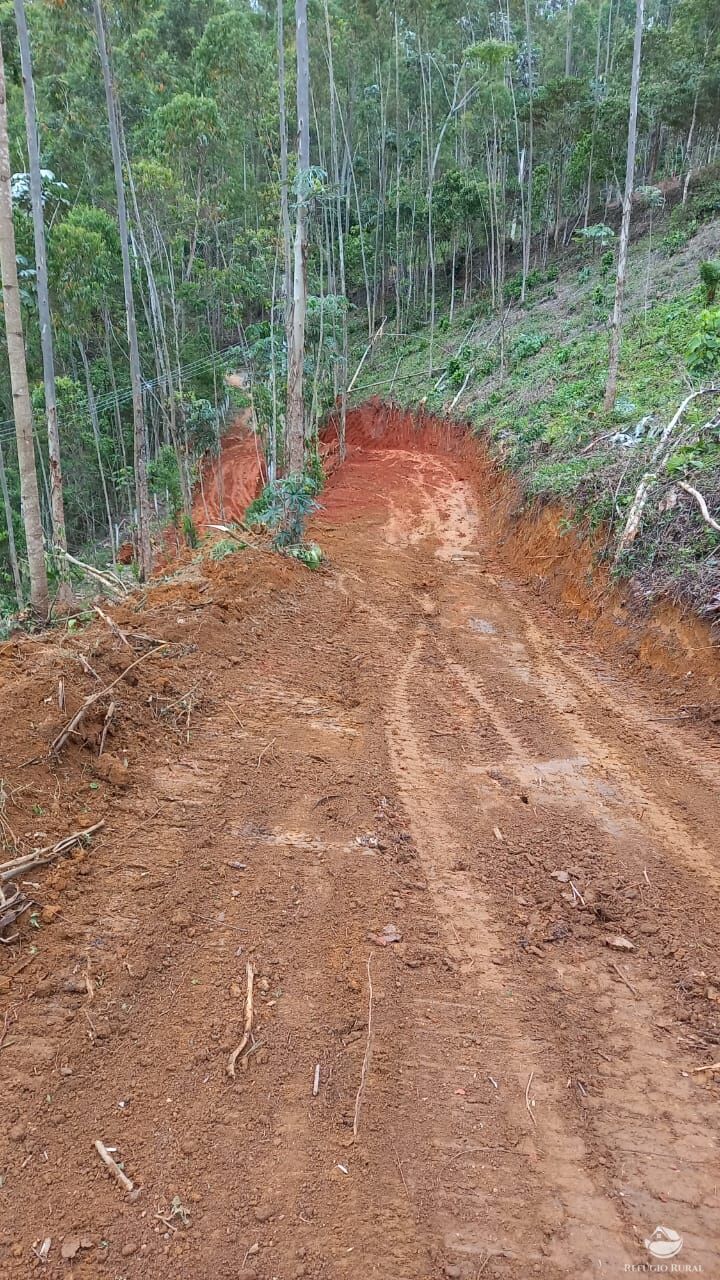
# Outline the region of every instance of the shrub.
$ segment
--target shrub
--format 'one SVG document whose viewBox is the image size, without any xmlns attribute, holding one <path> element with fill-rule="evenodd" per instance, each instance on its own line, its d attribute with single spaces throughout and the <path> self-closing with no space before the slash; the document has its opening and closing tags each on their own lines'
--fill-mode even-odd
<svg viewBox="0 0 720 1280">
<path fill-rule="evenodd" d="M 513 361 L 518 362 L 537 354 L 545 344 L 547 340 L 547 336 L 540 333 L 526 333 L 520 335 L 512 341 L 511 350 L 511 354 Z"/>
<path fill-rule="evenodd" d="M 320 508 L 314 496 L 318 491 L 316 477 L 294 472 L 265 486 L 260 496 L 247 508 L 246 524 L 263 524 L 275 531 L 274 543 L 277 548 L 289 547 L 301 543 L 305 524 L 310 515 Z"/>
<path fill-rule="evenodd" d="M 720 285 L 720 260 L 716 259 L 701 262 L 699 270 L 706 303 L 710 306 L 715 302 L 717 290 Z"/>
<path fill-rule="evenodd" d="M 700 328 L 690 337 L 686 352 L 687 365 L 690 372 L 700 376 L 710 375 L 720 368 L 720 307 L 702 311 L 700 318 Z"/>
</svg>

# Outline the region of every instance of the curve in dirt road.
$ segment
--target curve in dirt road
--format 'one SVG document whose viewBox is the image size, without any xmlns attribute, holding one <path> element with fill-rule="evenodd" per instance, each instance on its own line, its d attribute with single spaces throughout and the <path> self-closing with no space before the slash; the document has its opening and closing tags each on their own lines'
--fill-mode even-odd
<svg viewBox="0 0 720 1280">
<path fill-rule="evenodd" d="M 28 1275 L 43 1240 L 51 1238 L 44 1274 L 74 1274 L 198 1280 L 298 1277 L 403 1280 L 588 1280 L 641 1270 L 675 1248 L 674 1266 L 711 1277 L 717 1271 L 720 997 L 717 833 L 720 763 L 711 725 L 673 724 L 654 687 L 620 673 L 585 634 L 517 580 L 498 545 L 487 495 L 452 428 L 391 428 L 378 410 L 349 416 L 349 460 L 331 476 L 313 532 L 326 550 L 326 570 L 318 575 L 271 557 L 233 557 L 149 598 L 143 628 L 175 645 L 162 707 L 179 731 L 135 750 L 127 723 L 112 750 L 127 752 L 134 783 L 107 796 L 107 832 L 80 864 L 46 876 L 62 902 L 60 922 L 39 934 L 40 958 L 13 952 L 9 978 L 10 1043 L 0 1048 L 7 1127 L 0 1140 L 0 1276 Z M 248 962 L 256 975 L 251 1041 L 232 1080 L 226 1062 L 242 1035 Z M 96 1138 L 114 1147 L 141 1194 L 126 1197 L 94 1154 Z M 90 757 L 80 743 L 57 768 L 59 795 Z M 148 706 L 151 663 L 142 665 L 133 697 Z"/>
</svg>

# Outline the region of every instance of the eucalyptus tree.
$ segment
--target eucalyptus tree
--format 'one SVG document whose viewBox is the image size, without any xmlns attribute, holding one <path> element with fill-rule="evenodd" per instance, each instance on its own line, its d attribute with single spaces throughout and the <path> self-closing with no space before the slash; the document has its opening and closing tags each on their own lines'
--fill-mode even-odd
<svg viewBox="0 0 720 1280">
<path fill-rule="evenodd" d="M 140 360 L 130 252 L 129 232 L 120 136 L 118 121 L 119 106 L 110 63 L 103 5 L 103 0 L 94 0 L 94 7 L 98 45 L 104 85 L 111 145 L 121 253 L 133 407 L 134 439 L 134 463 L 138 553 L 138 562 L 141 579 L 149 577 L 152 570 L 152 557 L 150 535 L 150 506 L 147 470 L 147 448 Z"/>
<path fill-rule="evenodd" d="M 20 54 L 24 96 L 25 121 L 28 150 L 30 189 L 35 253 L 36 288 L 42 357 L 50 475 L 50 490 L 53 543 L 58 550 L 57 567 L 61 579 L 68 578 L 68 566 L 64 554 L 67 550 L 60 443 L 56 397 L 54 348 L 49 293 L 44 208 L 36 100 L 31 51 L 24 0 L 15 0 L 14 4 Z"/>
<path fill-rule="evenodd" d="M 0 40 L 0 272 L 2 279 L 5 330 L 17 445 L 23 521 L 30 579 L 30 603 L 37 616 L 46 616 L 50 609 L 41 513 L 34 449 L 32 411 L 28 379 L 17 266 L 11 190 L 11 172 L 4 56 Z"/>
<path fill-rule="evenodd" d="M 613 310 L 610 322 L 610 338 L 609 367 L 604 399 L 604 408 L 607 413 L 614 408 L 617 395 L 624 291 L 626 277 L 628 248 L 633 197 L 637 138 L 637 124 L 640 69 L 644 14 L 644 0 L 636 0 L 636 11 L 631 78 L 625 186 L 619 244 L 615 295 Z"/>
<path fill-rule="evenodd" d="M 297 118 L 297 161 L 293 283 L 292 328 L 292 344 L 288 360 L 287 410 L 286 419 L 287 445 L 286 451 L 287 465 L 290 472 L 301 472 L 304 466 L 306 418 L 304 398 L 305 333 L 307 308 L 308 203 L 310 191 L 310 83 L 307 14 L 307 0 L 296 0 Z"/>
</svg>

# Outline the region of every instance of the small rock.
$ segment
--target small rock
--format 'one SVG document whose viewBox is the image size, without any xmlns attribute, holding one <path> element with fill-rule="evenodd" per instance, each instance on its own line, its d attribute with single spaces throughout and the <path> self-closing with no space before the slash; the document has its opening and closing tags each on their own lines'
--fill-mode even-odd
<svg viewBox="0 0 720 1280">
<path fill-rule="evenodd" d="M 59 904 L 48 904 L 43 907 L 41 914 L 41 918 L 42 922 L 48 924 L 54 922 L 61 913 L 62 909 Z"/>
<path fill-rule="evenodd" d="M 612 949 L 622 951 L 633 951 L 635 948 L 634 944 L 627 938 L 621 935 L 605 936 L 602 941 Z"/>
<path fill-rule="evenodd" d="M 4 976 L 0 976 L 0 993 L 5 993 L 11 990 L 11 978 Z"/>
<path fill-rule="evenodd" d="M 121 1252 L 121 1256 L 125 1258 L 133 1256 L 137 1252 L 138 1248 L 137 1243 L 129 1242 L 122 1247 Z"/>
<path fill-rule="evenodd" d="M 118 757 L 112 753 L 107 753 L 94 761 L 93 769 L 95 776 L 121 789 L 127 788 L 131 780 L 129 771 Z"/>
<path fill-rule="evenodd" d="M 84 995 L 88 994 L 88 988 L 86 980 L 81 977 L 70 977 L 63 984 L 63 990 L 68 993 L 73 994 Z"/>
<path fill-rule="evenodd" d="M 61 1257 L 66 1260 L 74 1258 L 81 1248 L 81 1237 L 74 1235 L 64 1237 L 61 1246 Z"/>
<path fill-rule="evenodd" d="M 26 1122 L 22 1120 L 18 1120 L 9 1130 L 8 1135 L 11 1141 L 18 1143 L 23 1141 L 27 1134 L 27 1127 Z"/>
<path fill-rule="evenodd" d="M 395 924 L 390 923 L 383 928 L 378 934 L 368 934 L 369 940 L 379 946 L 384 947 L 402 941 L 402 934 Z"/>
<path fill-rule="evenodd" d="M 254 1212 L 255 1221 L 262 1223 L 270 1220 L 274 1217 L 276 1210 L 274 1205 L 270 1204 L 262 1204 L 255 1207 Z"/>
<path fill-rule="evenodd" d="M 444 1273 L 448 1280 L 456 1280 L 462 1275 L 461 1268 L 457 1265 L 446 1265 L 444 1268 Z"/>
</svg>

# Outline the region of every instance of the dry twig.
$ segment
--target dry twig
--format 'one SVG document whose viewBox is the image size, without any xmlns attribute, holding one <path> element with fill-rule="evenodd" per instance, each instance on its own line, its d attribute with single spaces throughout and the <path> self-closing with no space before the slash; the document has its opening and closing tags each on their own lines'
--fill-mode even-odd
<svg viewBox="0 0 720 1280">
<path fill-rule="evenodd" d="M 246 966 L 246 994 L 243 1031 L 243 1036 L 239 1044 L 229 1057 L 227 1065 L 227 1073 L 231 1078 L 235 1078 L 235 1069 L 237 1061 L 246 1048 L 250 1039 L 253 1019 L 253 1000 L 254 970 L 252 965 L 249 961 Z"/>
<path fill-rule="evenodd" d="M 634 996 L 635 998 L 639 998 L 638 992 L 622 972 L 617 964 L 611 961 L 611 967 L 617 974 L 621 980 Z"/>
<path fill-rule="evenodd" d="M 112 682 L 88 697 L 77 712 L 51 743 L 48 752 L 49 756 L 56 755 L 75 732 L 89 709 L 97 702 L 107 695 L 128 675 L 131 670 L 150 657 L 167 647 L 168 642 L 162 642 L 161 644 L 141 655 L 136 659 Z"/>
<path fill-rule="evenodd" d="M 134 1189 L 134 1183 L 123 1171 L 105 1146 L 100 1140 L 96 1140 L 94 1144 L 96 1150 L 105 1164 L 113 1174 L 124 1190 L 131 1193 Z"/>
<path fill-rule="evenodd" d="M 720 523 L 710 515 L 706 500 L 698 490 L 684 481 L 679 481 L 677 486 L 686 492 L 695 499 L 699 507 L 704 520 L 713 530 L 720 533 Z"/>
<path fill-rule="evenodd" d="M 710 1071 L 720 1071 L 720 1062 L 718 1062 L 706 1066 L 702 1066 L 692 1069 L 690 1074 L 695 1074 Z"/>
<path fill-rule="evenodd" d="M 356 1097 L 353 1124 L 353 1136 L 356 1140 L 358 1134 L 360 1110 L 369 1064 L 371 1051 L 373 1004 L 373 990 L 371 972 L 372 952 L 368 957 L 367 964 L 368 986 L 368 1020 L 366 1046 L 362 1065 L 360 1082 Z"/>
<path fill-rule="evenodd" d="M 534 1106 L 534 1099 L 530 1100 L 530 1090 L 534 1075 L 534 1069 L 530 1074 L 526 1087 L 525 1094 L 525 1102 L 528 1113 L 534 1126 L 536 1126 L 536 1120 L 532 1109 Z"/>
<path fill-rule="evenodd" d="M 116 709 L 115 701 L 111 701 L 109 705 L 105 716 L 98 753 L 98 757 L 102 756 L 104 750 L 106 739 L 112 719 Z"/>
<path fill-rule="evenodd" d="M 42 848 L 7 862 L 0 864 L 0 883 L 13 879 L 18 875 L 38 866 L 46 865 L 78 843 L 88 838 L 105 826 L 104 819 L 90 827 L 73 833 L 65 837 L 53 845 Z"/>
</svg>

